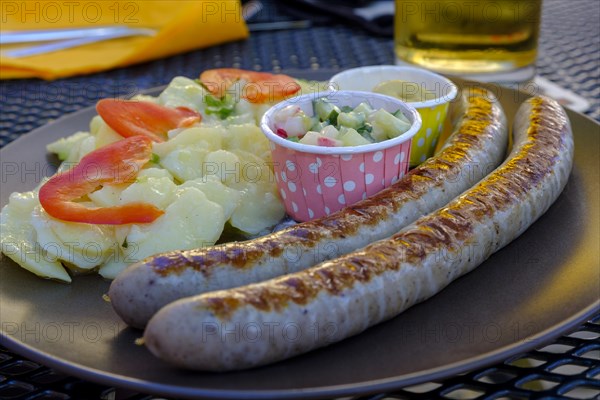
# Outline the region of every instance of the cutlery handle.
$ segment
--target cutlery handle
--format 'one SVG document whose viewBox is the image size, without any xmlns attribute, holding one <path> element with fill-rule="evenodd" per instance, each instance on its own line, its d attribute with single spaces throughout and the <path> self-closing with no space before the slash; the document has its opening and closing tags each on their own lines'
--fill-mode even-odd
<svg viewBox="0 0 600 400">
<path fill-rule="evenodd" d="M 146 35 L 154 35 L 156 32 L 150 29 L 132 29 L 125 27 L 104 29 L 103 33 L 96 32 L 95 34 L 89 35 L 87 33 L 85 37 L 75 35 L 76 30 L 71 31 L 73 37 L 68 39 L 44 44 L 31 46 L 10 50 L 3 51 L 1 55 L 14 58 L 19 58 L 42 54 L 61 50 L 80 46 L 101 41 L 131 36 Z"/>
<path fill-rule="evenodd" d="M 87 37 L 100 37 L 119 32 L 133 30 L 126 26 L 101 26 L 90 28 L 70 28 L 43 30 L 16 31 L 4 32 L 0 36 L 0 44 L 10 44 L 30 42 L 40 42 L 73 39 Z"/>
</svg>

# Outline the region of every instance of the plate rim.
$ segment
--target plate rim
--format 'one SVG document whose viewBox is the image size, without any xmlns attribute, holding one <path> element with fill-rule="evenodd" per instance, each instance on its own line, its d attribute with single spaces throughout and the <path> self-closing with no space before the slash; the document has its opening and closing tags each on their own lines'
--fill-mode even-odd
<svg viewBox="0 0 600 400">
<path fill-rule="evenodd" d="M 366 395 L 372 393 L 389 391 L 447 377 L 477 369 L 506 360 L 544 344 L 579 326 L 600 311 L 600 298 L 594 303 L 582 310 L 571 318 L 534 335 L 526 341 L 517 342 L 493 351 L 440 367 L 405 375 L 401 381 L 397 377 L 383 378 L 364 382 L 299 389 L 245 390 L 201 389 L 146 381 L 84 366 L 51 355 L 42 351 L 37 351 L 31 346 L 13 339 L 0 332 L 0 345 L 1 345 L 45 366 L 59 370 L 80 378 L 120 388 L 132 389 L 146 393 L 186 398 L 247 399 L 251 400 L 284 398 L 288 399 L 334 397 L 352 395 Z"/>
<path fill-rule="evenodd" d="M 188 398 L 215 398 L 224 399 L 239 398 L 243 399 L 314 398 L 366 394 L 389 391 L 433 380 L 445 378 L 506 360 L 520 353 L 528 351 L 550 341 L 575 328 L 600 311 L 600 295 L 594 302 L 574 315 L 542 331 L 536 333 L 526 340 L 516 341 L 493 351 L 471 357 L 452 363 L 422 371 L 398 376 L 344 384 L 295 389 L 251 390 L 230 390 L 179 386 L 171 384 L 153 382 L 89 367 L 55 356 L 8 336 L 0 327 L 0 345 L 44 365 L 86 380 L 147 393 Z M 10 151 L 12 147 L 26 136 L 35 135 L 37 131 L 49 129 L 54 125 L 75 117 L 79 114 L 88 113 L 95 106 L 88 106 L 72 113 L 66 114 L 25 134 L 7 144 L 0 149 L 3 154 Z M 567 108 L 569 118 L 585 119 L 600 129 L 600 123 L 588 116 Z M 167 86 L 163 85 L 141 91 L 139 94 L 156 94 Z M 472 83 L 485 86 L 484 83 L 460 80 L 459 86 Z M 519 92 L 519 90 L 501 87 L 501 91 Z"/>
</svg>

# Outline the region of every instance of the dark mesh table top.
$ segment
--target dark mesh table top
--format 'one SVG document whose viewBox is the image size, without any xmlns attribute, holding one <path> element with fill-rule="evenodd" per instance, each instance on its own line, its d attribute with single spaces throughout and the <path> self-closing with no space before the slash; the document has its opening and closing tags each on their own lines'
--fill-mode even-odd
<svg viewBox="0 0 600 400">
<path fill-rule="evenodd" d="M 248 40 L 227 44 L 138 65 L 97 74 L 49 82 L 30 80 L 3 81 L 0 85 L 0 146 L 4 146 L 21 135 L 60 116 L 94 104 L 99 98 L 129 95 L 140 90 L 166 84 L 176 75 L 195 77 L 203 69 L 219 67 L 235 67 L 265 71 L 317 71 L 325 78 L 342 69 L 365 65 L 394 63 L 392 37 L 374 36 L 356 27 L 339 24 L 316 25 L 312 28 L 271 32 L 254 32 Z M 388 394 L 366 397 L 374 399 L 394 398 L 420 399 L 441 397 L 454 399 L 461 398 L 598 398 L 600 391 L 600 314 L 578 330 L 534 351 L 526 353 L 489 368 L 454 377 L 441 382 L 430 383 Z M 585 114 L 600 122 L 600 0 L 544 0 L 540 46 L 537 65 L 539 75 L 586 98 L 592 106 Z M 84 381 L 54 371 L 0 347 L 0 399 L 154 399 L 154 397 Z M 291 18 L 269 4 L 265 14 L 269 19 L 284 20 Z"/>
</svg>

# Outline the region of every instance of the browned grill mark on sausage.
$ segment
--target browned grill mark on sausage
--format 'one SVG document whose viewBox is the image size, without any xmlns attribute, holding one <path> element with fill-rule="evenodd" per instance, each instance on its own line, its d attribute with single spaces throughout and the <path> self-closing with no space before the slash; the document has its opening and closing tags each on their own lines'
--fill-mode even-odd
<svg viewBox="0 0 600 400">
<path fill-rule="evenodd" d="M 321 293 L 338 294 L 345 289 L 362 282 L 366 282 L 387 271 L 397 270 L 404 262 L 419 266 L 426 256 L 446 249 L 453 244 L 463 243 L 472 233 L 474 227 L 482 217 L 490 217 L 525 200 L 528 193 L 553 171 L 552 167 L 565 149 L 564 141 L 567 130 L 563 129 L 567 121 L 563 119 L 557 124 L 540 118 L 540 114 L 561 115 L 551 103 L 535 98 L 532 102 L 530 125 L 524 141 L 513 156 L 485 180 L 443 208 L 420 219 L 415 223 L 387 240 L 376 242 L 359 251 L 322 264 L 317 267 L 273 280 L 266 284 L 258 284 L 203 295 L 208 301 L 207 307 L 218 317 L 226 321 L 239 306 L 250 304 L 263 311 L 280 310 L 292 303 L 300 305 L 306 304 Z M 244 299 L 233 305 L 231 299 Z"/>
<path fill-rule="evenodd" d="M 436 187 L 442 186 L 449 177 L 465 172 L 460 170 L 464 165 L 474 161 L 471 156 L 493 137 L 497 134 L 501 111 L 495 104 L 495 100 L 489 98 L 489 93 L 482 89 L 472 89 L 472 95 L 468 96 L 467 110 L 458 131 L 451 137 L 450 142 L 444 151 L 412 170 L 394 185 L 367 199 L 324 218 L 302 223 L 272 234 L 247 242 L 230 243 L 211 248 L 167 253 L 144 260 L 159 275 L 164 277 L 174 274 L 178 275 L 190 268 L 209 276 L 212 267 L 221 264 L 228 264 L 238 268 L 246 268 L 256 265 L 258 261 L 280 256 L 285 248 L 292 246 L 308 249 L 315 248 L 318 244 L 356 234 L 360 227 L 376 225 L 388 219 L 406 203 L 419 198 Z"/>
</svg>

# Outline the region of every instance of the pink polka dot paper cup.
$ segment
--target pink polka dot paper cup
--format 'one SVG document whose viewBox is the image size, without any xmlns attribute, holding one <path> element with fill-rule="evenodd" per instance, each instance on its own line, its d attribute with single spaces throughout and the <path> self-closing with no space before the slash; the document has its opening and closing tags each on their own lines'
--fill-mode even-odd
<svg viewBox="0 0 600 400">
<path fill-rule="evenodd" d="M 421 128 L 421 117 L 415 108 L 395 98 L 374 93 L 355 91 L 337 91 L 303 95 L 289 99 L 274 106 L 265 113 L 261 122 L 261 129 L 270 141 L 275 176 L 280 194 L 288 214 L 296 221 L 305 221 L 325 216 L 368 197 L 393 184 L 408 172 L 412 138 Z M 410 129 L 397 137 L 379 142 L 365 145 L 346 147 L 328 147 L 308 145 L 291 141 L 279 136 L 275 132 L 275 114 L 285 107 L 291 105 L 299 106 L 307 115 L 314 116 L 313 101 L 324 96 L 338 107 L 349 106 L 353 108 L 366 101 L 374 109 L 384 109 L 391 113 L 401 110 L 411 124 Z"/>
</svg>

